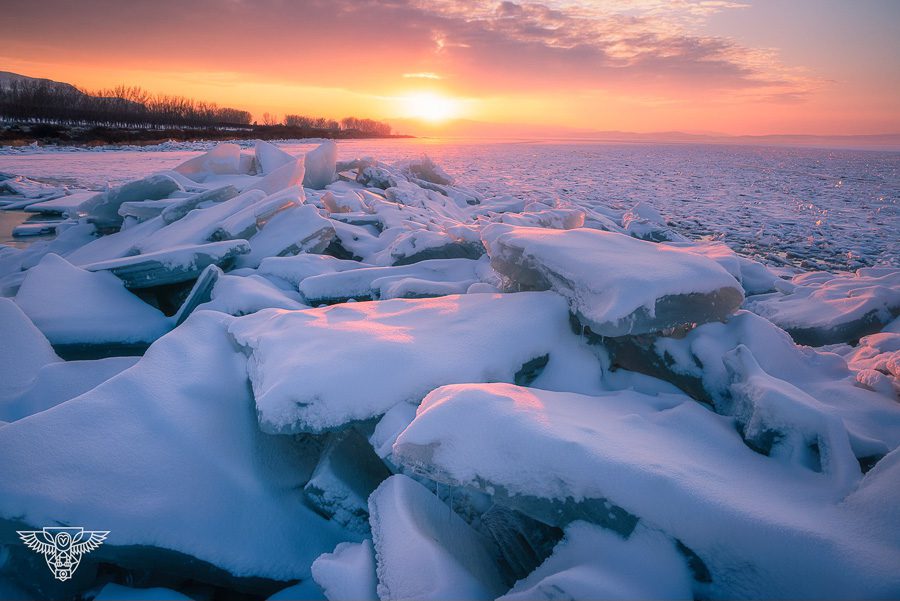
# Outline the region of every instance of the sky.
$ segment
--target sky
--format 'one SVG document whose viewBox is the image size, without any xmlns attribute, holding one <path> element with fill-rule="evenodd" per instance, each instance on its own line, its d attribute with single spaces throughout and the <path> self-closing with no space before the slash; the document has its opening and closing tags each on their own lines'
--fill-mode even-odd
<svg viewBox="0 0 900 601">
<path fill-rule="evenodd" d="M 596 131 L 846 135 L 900 133 L 900 0 L 549 0 L 542 2 L 451 0 L 128 0 L 3 0 L 3 12 L 16 26 L 5 27 L 0 52 L 0 70 L 69 82 L 91 91 L 120 84 L 139 85 L 153 92 L 182 95 L 251 111 L 260 120 L 263 112 L 333 117 L 354 116 L 388 120 L 401 132 L 452 133 L 464 125 L 487 132 L 559 134 Z"/>
</svg>

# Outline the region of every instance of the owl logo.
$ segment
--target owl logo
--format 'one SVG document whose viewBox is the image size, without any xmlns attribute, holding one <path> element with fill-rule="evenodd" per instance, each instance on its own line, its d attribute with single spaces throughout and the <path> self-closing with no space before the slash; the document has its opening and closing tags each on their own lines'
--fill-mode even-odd
<svg viewBox="0 0 900 601">
<path fill-rule="evenodd" d="M 38 531 L 16 531 L 27 547 L 36 552 L 43 554 L 48 565 L 55 578 L 61 581 L 69 580 L 78 568 L 82 555 L 99 548 L 108 535 L 110 531 L 86 531 L 81 527 L 46 527 Z"/>
</svg>

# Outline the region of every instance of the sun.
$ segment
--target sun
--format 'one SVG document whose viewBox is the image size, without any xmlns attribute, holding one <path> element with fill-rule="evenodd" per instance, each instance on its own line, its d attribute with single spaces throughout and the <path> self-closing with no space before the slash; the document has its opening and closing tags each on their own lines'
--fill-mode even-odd
<svg viewBox="0 0 900 601">
<path fill-rule="evenodd" d="M 459 104 L 456 100 L 430 92 L 421 92 L 401 97 L 401 108 L 403 116 L 433 122 L 444 121 L 459 115 Z"/>
</svg>

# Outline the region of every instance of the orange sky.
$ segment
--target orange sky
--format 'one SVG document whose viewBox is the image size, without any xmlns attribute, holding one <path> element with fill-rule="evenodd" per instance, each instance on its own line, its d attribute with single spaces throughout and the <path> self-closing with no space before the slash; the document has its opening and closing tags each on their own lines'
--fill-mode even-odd
<svg viewBox="0 0 900 601">
<path fill-rule="evenodd" d="M 125 83 L 250 110 L 259 118 L 264 111 L 334 117 L 351 115 L 391 120 L 397 129 L 419 134 L 421 117 L 443 118 L 428 127 L 428 131 L 454 133 L 449 117 L 498 124 L 485 132 L 524 133 L 597 130 L 719 132 L 734 134 L 863 134 L 900 132 L 899 2 L 892 0 L 805 0 L 777 1 L 671 0 L 550 1 L 543 4 L 460 0 L 303 0 L 197 0 L 187 3 L 152 0 L 63 2 L 6 0 L 4 11 L 17 25 L 6 30 L 0 53 L 0 69 L 68 82 L 90 89 Z"/>
</svg>

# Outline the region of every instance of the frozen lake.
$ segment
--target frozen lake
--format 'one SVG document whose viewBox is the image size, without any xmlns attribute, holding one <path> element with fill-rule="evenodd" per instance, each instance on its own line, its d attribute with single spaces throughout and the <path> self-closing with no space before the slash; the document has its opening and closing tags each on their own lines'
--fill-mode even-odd
<svg viewBox="0 0 900 601">
<path fill-rule="evenodd" d="M 389 162 L 426 153 L 456 178 L 458 183 L 482 192 L 511 194 L 531 198 L 559 197 L 582 205 L 603 205 L 623 210 L 643 200 L 658 209 L 678 231 L 692 238 L 720 239 L 741 253 L 775 262 L 810 268 L 849 269 L 878 264 L 900 265 L 900 153 L 867 151 L 697 145 L 604 144 L 581 142 L 501 142 L 402 139 L 338 141 L 340 159 L 370 155 Z M 171 145 L 171 149 L 62 152 L 19 151 L 0 155 L 0 171 L 81 188 L 102 188 L 106 183 L 119 184 L 177 164 L 199 153 L 203 144 Z M 314 143 L 290 142 L 279 144 L 289 152 L 298 154 L 314 147 Z"/>
</svg>

